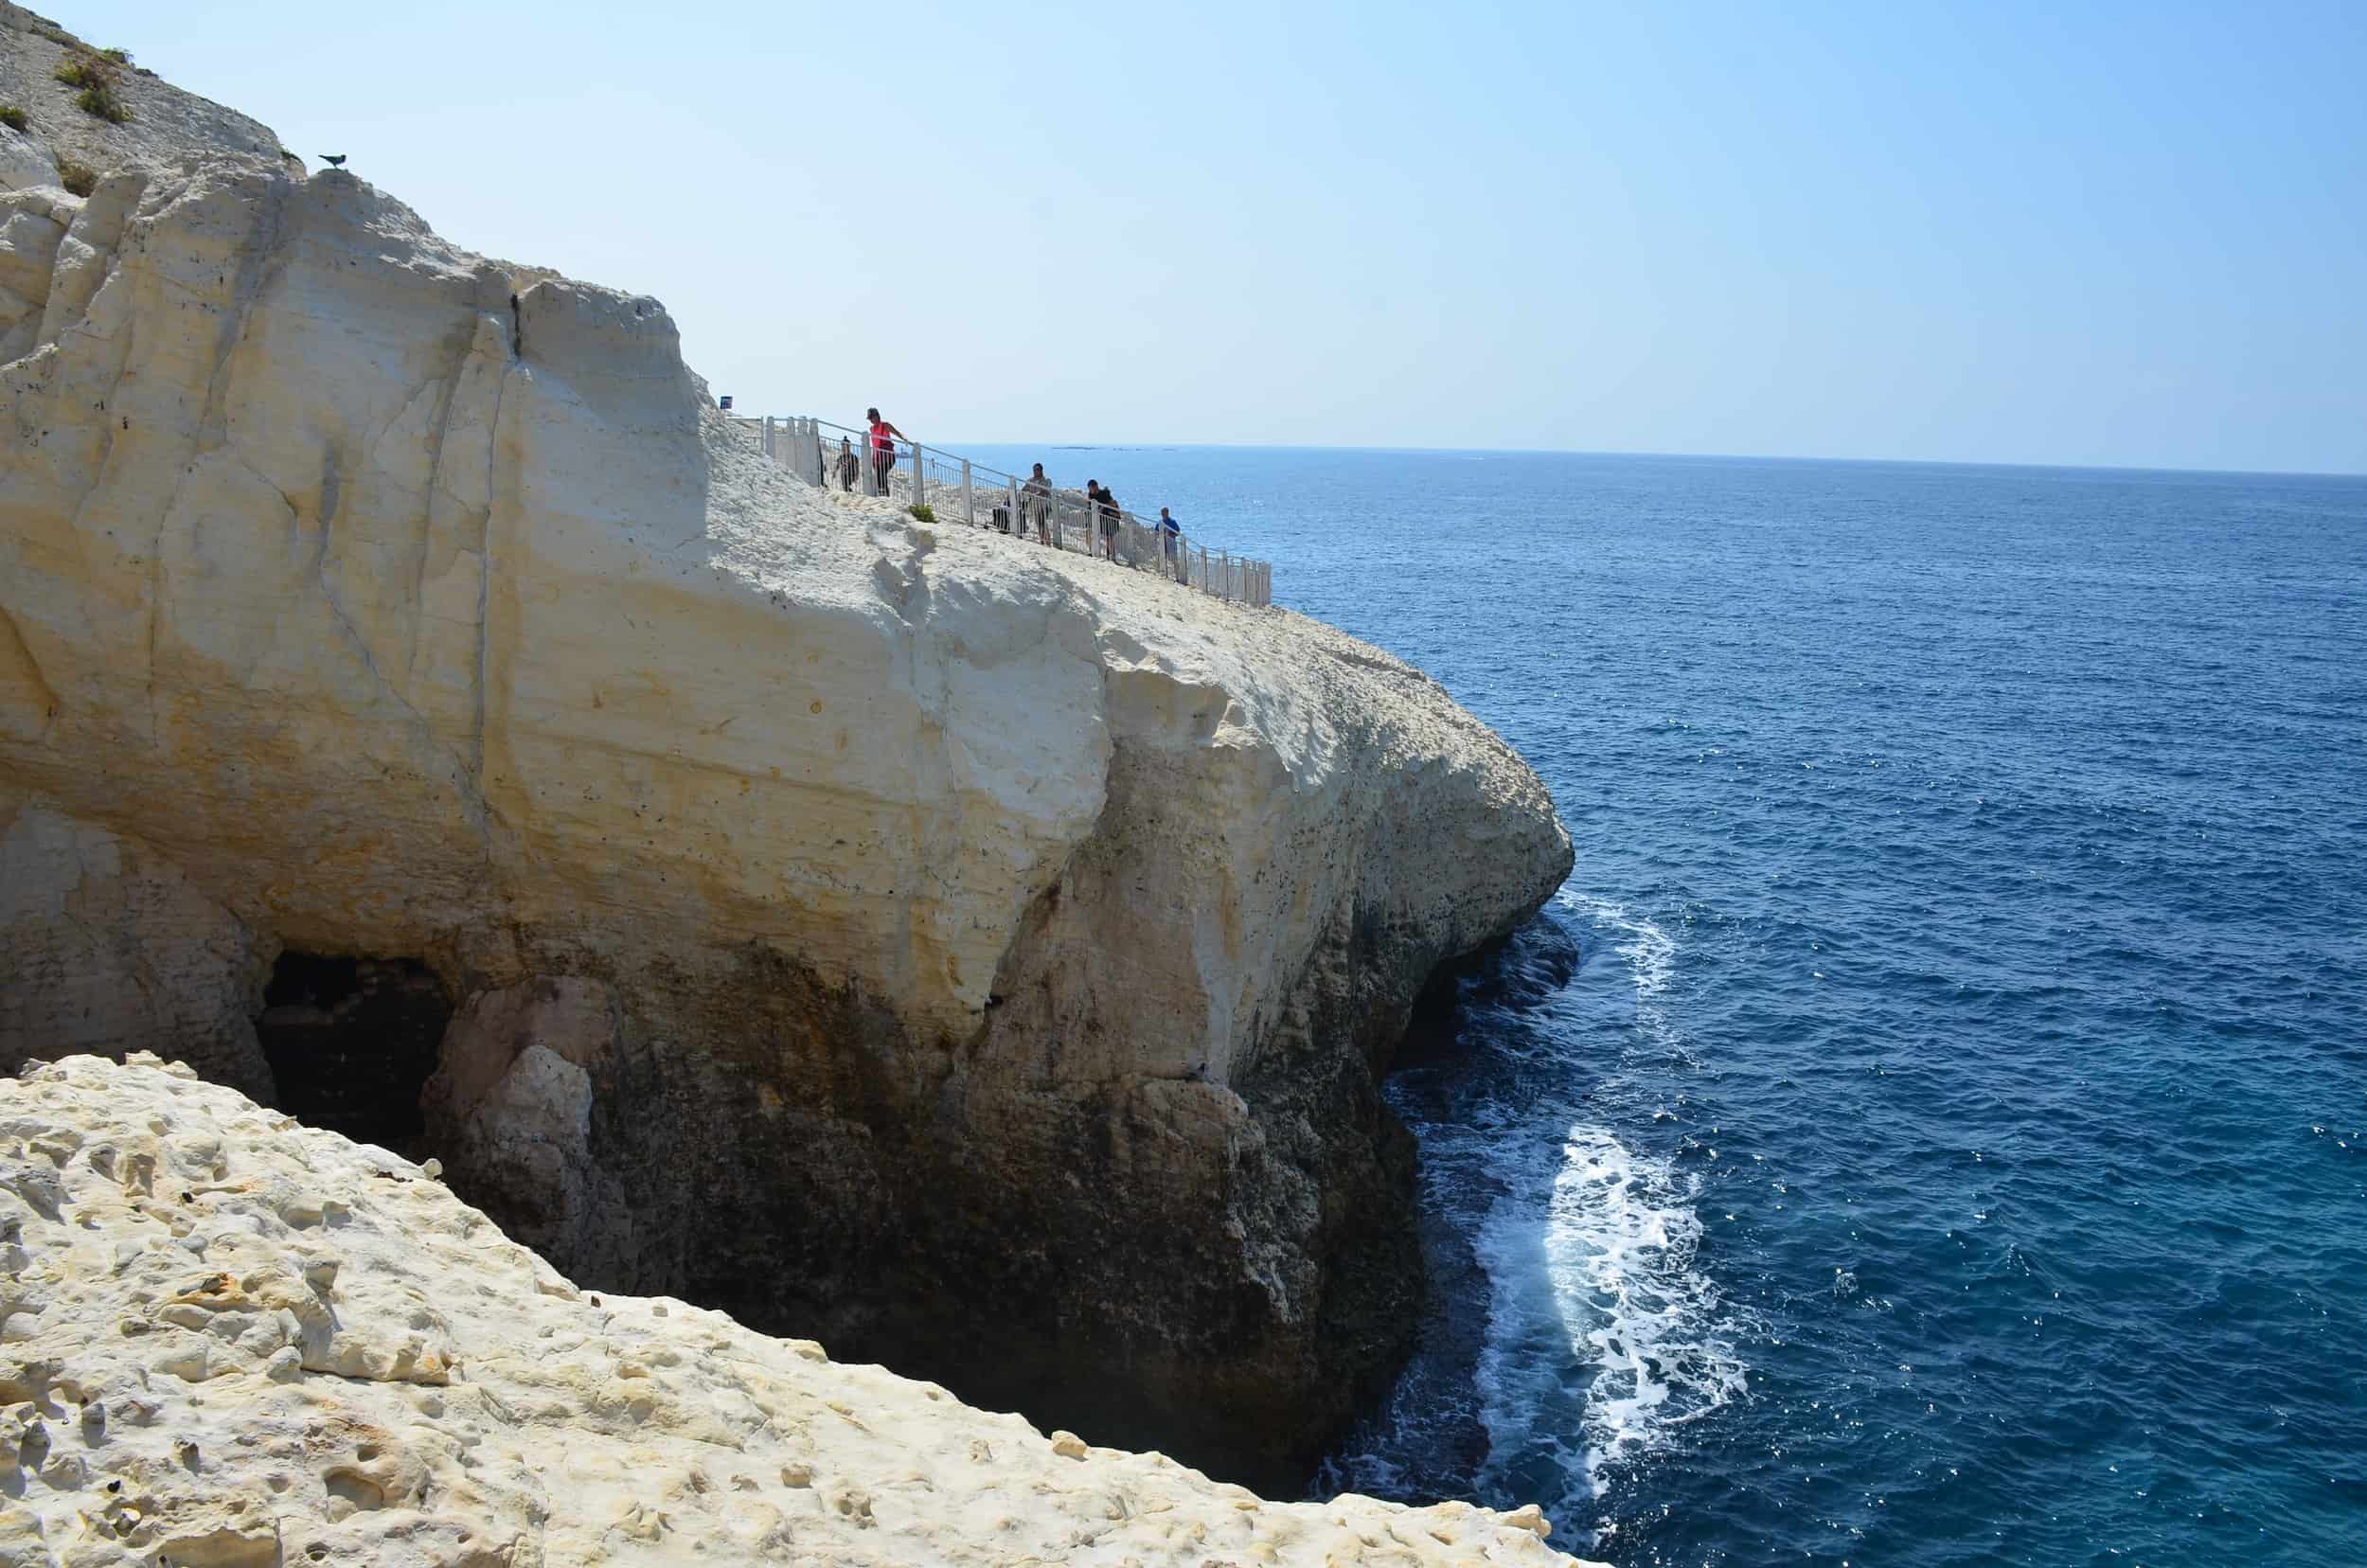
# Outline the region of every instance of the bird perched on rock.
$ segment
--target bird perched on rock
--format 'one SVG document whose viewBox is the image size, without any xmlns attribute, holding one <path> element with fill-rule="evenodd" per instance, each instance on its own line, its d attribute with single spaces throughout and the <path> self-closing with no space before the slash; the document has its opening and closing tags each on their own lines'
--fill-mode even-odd
<svg viewBox="0 0 2367 1568">
<path fill-rule="evenodd" d="M 321 154 L 320 156 L 325 163 L 333 168 L 341 167 L 347 161 L 347 155 L 342 154 Z"/>
</svg>

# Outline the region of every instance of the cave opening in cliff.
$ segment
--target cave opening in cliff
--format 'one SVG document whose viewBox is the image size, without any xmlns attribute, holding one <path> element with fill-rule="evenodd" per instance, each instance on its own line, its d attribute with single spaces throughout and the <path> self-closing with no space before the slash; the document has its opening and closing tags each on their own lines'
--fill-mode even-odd
<svg viewBox="0 0 2367 1568">
<path fill-rule="evenodd" d="M 436 976 L 418 960 L 325 955 L 291 951 L 280 955 L 269 981 L 256 1032 L 277 1084 L 279 1107 L 305 1123 L 416 1158 L 423 1153 L 422 1089 L 435 1069 L 453 1005 Z"/>
</svg>

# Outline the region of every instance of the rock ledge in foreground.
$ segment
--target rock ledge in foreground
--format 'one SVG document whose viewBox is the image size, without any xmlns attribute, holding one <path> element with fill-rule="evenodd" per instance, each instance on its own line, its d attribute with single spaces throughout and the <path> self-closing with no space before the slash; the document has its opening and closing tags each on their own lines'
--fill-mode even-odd
<svg viewBox="0 0 2367 1568">
<path fill-rule="evenodd" d="M 1514 1515 L 1451 1503 L 1415 1510 L 1349 1494 L 1327 1504 L 1270 1504 L 1163 1458 L 1099 1448 L 960 1404 L 937 1386 L 830 1361 L 813 1342 L 770 1340 L 684 1302 L 582 1292 L 409 1161 L 311 1129 L 144 1054 L 126 1066 L 77 1056 L 0 1083 L 0 1565 L 357 1563 L 472 1568 L 720 1561 L 839 1564 L 1572 1563 Z"/>
</svg>

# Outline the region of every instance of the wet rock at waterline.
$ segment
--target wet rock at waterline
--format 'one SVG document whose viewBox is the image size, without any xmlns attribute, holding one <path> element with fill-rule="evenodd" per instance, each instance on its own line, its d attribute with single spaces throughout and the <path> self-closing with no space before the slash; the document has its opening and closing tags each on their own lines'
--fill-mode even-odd
<svg viewBox="0 0 2367 1568">
<path fill-rule="evenodd" d="M 19 355 L 0 371 L 0 836 L 7 1059 L 156 1046 L 325 1120 L 324 1091 L 377 1058 L 384 1131 L 445 1161 L 456 1186 L 589 1285 L 683 1295 L 1112 1443 L 1160 1447 L 1246 1479 L 1288 1486 L 1401 1355 L 1421 1282 L 1409 1220 L 1411 1149 L 1376 1092 L 1411 1000 L 1436 964 L 1504 935 L 1563 879 L 1571 847 L 1535 775 L 1417 670 L 1318 624 L 799 485 L 710 408 L 658 303 L 465 255 L 354 176 L 221 157 L 106 176 L 86 203 L 51 191 L 0 195 L 44 221 L 0 225 Z M 289 966 L 353 964 L 352 993 Z"/>
</svg>

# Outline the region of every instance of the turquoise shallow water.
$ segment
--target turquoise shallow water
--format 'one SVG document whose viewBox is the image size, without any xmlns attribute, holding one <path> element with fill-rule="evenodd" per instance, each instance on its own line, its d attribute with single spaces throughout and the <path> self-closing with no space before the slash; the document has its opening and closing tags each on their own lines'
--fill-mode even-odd
<svg viewBox="0 0 2367 1568">
<path fill-rule="evenodd" d="M 1548 780 L 1577 844 L 1577 869 L 1562 895 L 1418 1037 L 1392 1095 L 1423 1143 L 1426 1233 L 1439 1295 L 1398 1396 L 1336 1457 L 1326 1482 L 1398 1495 L 1544 1501 L 1567 1542 L 1624 1563 L 2327 1564 L 2356 1560 L 2367 1517 L 2367 480 L 1824 463 L 1360 452 L 1005 449 L 1069 484 L 1098 476 L 1143 512 L 1166 502 L 1210 539 L 1274 561 L 1276 597 L 1416 661 L 1521 748 Z"/>
</svg>

